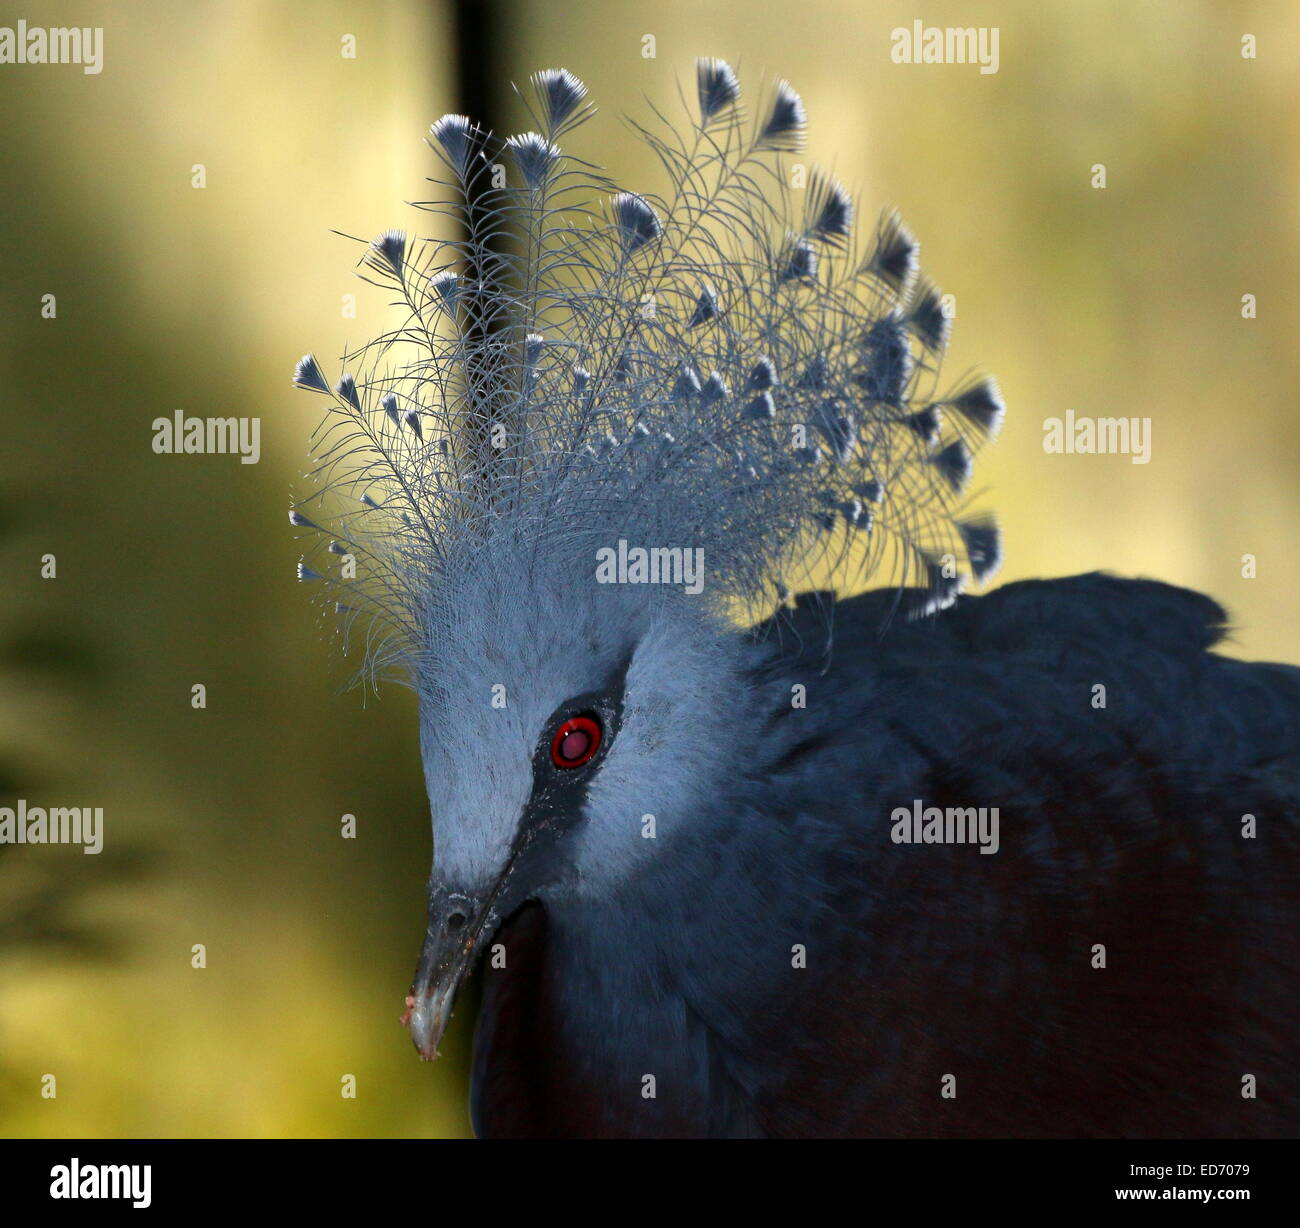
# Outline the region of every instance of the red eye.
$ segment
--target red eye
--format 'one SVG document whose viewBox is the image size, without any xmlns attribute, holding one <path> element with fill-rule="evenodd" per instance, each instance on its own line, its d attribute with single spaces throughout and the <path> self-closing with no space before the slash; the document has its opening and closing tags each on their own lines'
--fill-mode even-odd
<svg viewBox="0 0 1300 1228">
<path fill-rule="evenodd" d="M 586 763 L 596 754 L 602 740 L 602 731 L 599 723 L 593 716 L 577 716 L 564 721 L 556 731 L 551 744 L 551 756 L 553 764 L 559 768 L 569 769 L 579 767 Z"/>
</svg>

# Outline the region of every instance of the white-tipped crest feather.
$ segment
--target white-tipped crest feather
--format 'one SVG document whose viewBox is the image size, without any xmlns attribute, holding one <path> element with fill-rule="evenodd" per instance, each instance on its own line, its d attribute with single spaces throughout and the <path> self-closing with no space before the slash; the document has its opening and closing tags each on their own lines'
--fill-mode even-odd
<svg viewBox="0 0 1300 1228">
<path fill-rule="evenodd" d="M 697 72 L 699 112 L 684 130 L 637 128 L 668 172 L 664 191 L 625 190 L 555 142 L 591 117 L 585 85 L 564 69 L 534 76 L 536 131 L 501 140 L 458 114 L 437 120 L 430 133 L 446 164 L 438 199 L 422 207 L 454 220 L 464 237 L 436 244 L 386 230 L 362 257 L 368 274 L 395 292 L 407 313 L 402 324 L 351 355 L 317 442 L 317 486 L 293 522 L 346 542 L 358 579 L 345 581 L 335 561 L 304 569 L 341 588 L 348 623 L 360 612 L 378 614 L 388 633 L 370 643 L 378 670 L 431 652 L 431 616 L 494 542 L 549 558 L 544 574 L 561 574 L 560 559 L 593 569 L 597 550 L 621 540 L 702 549 L 708 579 L 700 599 L 722 618 L 770 613 L 778 590 L 811 573 L 854 588 L 866 577 L 932 587 L 940 604 L 959 587 L 948 574 L 937 580 L 933 561 L 951 552 L 981 577 L 1001 554 L 990 521 L 960 523 L 957 499 L 970 470 L 970 447 L 997 428 L 1003 405 L 992 382 L 970 385 L 947 401 L 935 388 L 948 325 L 928 282 L 912 294 L 917 243 L 891 214 L 859 250 L 852 199 L 839 184 L 817 172 L 803 195 L 789 188 L 781 155 L 802 145 L 805 104 L 788 84 L 778 81 L 756 124 L 747 123 L 735 74 L 723 61 L 706 60 Z M 301 360 L 294 382 L 319 393 L 329 388 L 314 357 Z M 942 439 L 936 406 L 946 403 L 964 432 Z M 513 183 L 491 173 L 501 152 L 514 161 Z"/>
</svg>

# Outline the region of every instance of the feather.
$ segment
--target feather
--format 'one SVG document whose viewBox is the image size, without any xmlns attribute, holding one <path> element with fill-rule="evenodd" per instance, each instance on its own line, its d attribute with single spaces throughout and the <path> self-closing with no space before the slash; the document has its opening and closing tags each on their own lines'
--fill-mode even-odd
<svg viewBox="0 0 1300 1228">
<path fill-rule="evenodd" d="M 841 247 L 850 234 L 853 215 L 853 200 L 841 185 L 816 172 L 809 185 L 807 210 L 808 218 L 806 230 L 807 234 L 835 247 Z"/>
<path fill-rule="evenodd" d="M 778 380 L 775 366 L 771 358 L 765 355 L 759 359 L 750 372 L 746 385 L 746 391 L 764 391 L 777 386 Z"/>
<path fill-rule="evenodd" d="M 682 401 L 689 399 L 701 391 L 701 386 L 698 376 L 693 367 L 688 364 L 683 367 L 676 380 L 673 387 L 673 400 Z"/>
<path fill-rule="evenodd" d="M 715 370 L 711 372 L 705 382 L 701 391 L 701 397 L 705 406 L 710 406 L 726 398 L 729 392 L 727 384 L 723 376 Z"/>
<path fill-rule="evenodd" d="M 583 121 L 590 114 L 590 109 L 584 106 L 587 95 L 587 88 L 575 75 L 565 69 L 542 70 L 533 75 L 531 81 L 542 110 L 544 126 L 550 139 L 555 139 L 567 129 Z"/>
<path fill-rule="evenodd" d="M 467 172 L 479 131 L 467 116 L 456 114 L 446 114 L 431 124 L 430 133 L 451 168 L 461 176 Z"/>
<path fill-rule="evenodd" d="M 740 84 L 732 68 L 724 61 L 714 58 L 701 58 L 697 63 L 697 89 L 702 126 L 707 127 L 710 122 L 736 103 L 740 95 Z"/>
<path fill-rule="evenodd" d="M 1000 566 L 1002 559 L 1001 536 L 996 521 L 989 516 L 958 522 L 957 527 L 965 544 L 972 575 L 978 582 L 983 583 L 992 578 Z"/>
<path fill-rule="evenodd" d="M 908 312 L 908 324 L 921 342 L 930 351 L 942 350 L 946 345 L 949 328 L 949 321 L 942 304 L 942 297 L 937 287 L 930 281 L 924 280 L 916 287 Z"/>
<path fill-rule="evenodd" d="M 800 389 L 808 391 L 819 391 L 826 388 L 830 377 L 830 366 L 825 354 L 818 353 L 811 358 L 806 365 L 798 381 L 797 385 Z"/>
<path fill-rule="evenodd" d="M 815 279 L 818 268 L 818 255 L 816 249 L 809 240 L 795 237 L 788 248 L 783 265 L 778 275 L 780 280 L 785 281 L 792 280 Z"/>
<path fill-rule="evenodd" d="M 626 254 L 630 254 L 659 237 L 663 228 L 652 207 L 640 196 L 634 193 L 624 192 L 616 195 L 612 202 L 612 208 L 619 232 L 622 249 Z"/>
<path fill-rule="evenodd" d="M 693 328 L 714 318 L 718 312 L 718 302 L 716 293 L 711 286 L 705 286 L 698 296 L 694 310 L 687 326 Z"/>
<path fill-rule="evenodd" d="M 505 144 L 518 166 L 528 189 L 537 190 L 545 186 L 559 156 L 559 152 L 555 145 L 539 134 L 531 132 L 510 137 Z"/>
<path fill-rule="evenodd" d="M 972 461 L 969 449 L 963 440 L 956 439 L 931 456 L 932 465 L 952 490 L 958 493 L 963 490 L 970 476 Z"/>
<path fill-rule="evenodd" d="M 995 378 L 989 377 L 977 381 L 947 399 L 944 404 L 973 426 L 984 436 L 993 437 L 999 431 L 1005 412 L 1005 406 Z"/>
<path fill-rule="evenodd" d="M 374 270 L 382 275 L 390 275 L 400 280 L 404 277 L 407 239 L 405 232 L 399 229 L 391 229 L 384 232 L 372 241 L 366 256 L 366 263 Z"/>
<path fill-rule="evenodd" d="M 817 171 L 802 199 L 779 188 L 783 153 L 803 147 L 807 120 L 802 100 L 787 82 L 777 81 L 752 133 L 746 134 L 739 79 L 726 62 L 706 59 L 696 66 L 696 99 L 685 124 L 639 129 L 666 172 L 666 183 L 617 184 L 584 159 L 565 157 L 560 140 L 595 114 L 582 81 L 562 68 L 533 75 L 533 129 L 501 141 L 462 115 L 444 115 L 429 132 L 443 163 L 430 207 L 460 223 L 462 238 L 439 243 L 389 229 L 364 248 L 363 263 L 397 289 L 404 320 L 348 358 L 316 444 L 314 520 L 293 523 L 348 543 L 359 574 L 329 584 L 350 589 L 349 611 L 378 619 L 374 669 L 437 655 L 432 616 L 499 554 L 538 559 L 574 575 L 610 540 L 696 545 L 709 561 L 709 582 L 699 600 L 727 619 L 738 610 L 769 611 L 776 576 L 791 586 L 815 568 L 841 585 L 910 580 L 907 557 L 960 557 L 978 579 L 999 552 L 976 518 L 956 522 L 955 498 L 969 479 L 972 446 L 996 428 L 1002 401 L 990 379 L 945 394 L 923 352 L 940 349 L 948 328 L 931 282 L 915 283 L 918 245 L 894 213 L 884 216 L 865 260 L 851 250 L 855 203 L 840 183 Z M 308 354 L 295 369 L 294 385 L 319 393 L 331 391 L 320 365 Z M 942 408 L 971 436 L 937 448 Z M 488 172 L 498 154 L 513 163 L 513 186 L 496 185 Z M 808 534 L 836 531 L 810 554 Z"/>
<path fill-rule="evenodd" d="M 906 323 L 897 312 L 891 312 L 870 326 L 865 339 L 864 352 L 866 361 L 858 377 L 858 382 L 870 399 L 890 405 L 900 405 L 906 398 L 906 389 L 914 367 L 914 359 L 908 342 Z"/>
<path fill-rule="evenodd" d="M 442 270 L 431 276 L 428 282 L 430 298 L 444 311 L 454 312 L 460 287 L 460 279 L 458 274 L 451 270 Z"/>
<path fill-rule="evenodd" d="M 757 148 L 763 150 L 795 152 L 802 148 L 806 123 L 806 112 L 801 98 L 785 80 L 779 80 L 776 85 L 767 119 L 760 131 L 757 140 Z"/>
<path fill-rule="evenodd" d="M 928 445 L 937 443 L 941 427 L 941 420 L 938 407 L 933 404 L 902 417 L 898 420 L 913 430 L 922 441 Z"/>
<path fill-rule="evenodd" d="M 361 413 L 361 405 L 354 377 L 349 374 L 344 374 L 337 383 L 335 391 L 339 397 L 343 400 L 357 413 Z"/>
<path fill-rule="evenodd" d="M 897 292 L 903 291 L 910 282 L 916 271 L 919 246 L 897 213 L 890 212 L 882 221 L 872 253 L 862 267 L 862 271 L 873 275 Z"/>
<path fill-rule="evenodd" d="M 877 504 L 883 501 L 884 495 L 884 486 L 874 478 L 853 486 L 853 493 L 870 503 Z"/>
<path fill-rule="evenodd" d="M 302 357 L 297 364 L 293 378 L 293 384 L 297 387 L 307 390 L 328 394 L 331 390 L 314 355 L 309 354 Z"/>
</svg>

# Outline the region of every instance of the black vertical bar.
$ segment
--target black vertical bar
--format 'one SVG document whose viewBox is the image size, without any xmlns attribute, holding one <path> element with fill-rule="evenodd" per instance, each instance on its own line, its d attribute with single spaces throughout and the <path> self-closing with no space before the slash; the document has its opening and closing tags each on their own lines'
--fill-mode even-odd
<svg viewBox="0 0 1300 1228">
<path fill-rule="evenodd" d="M 504 54 L 500 37 L 509 0 L 453 0 L 455 39 L 456 84 L 460 111 L 485 129 L 500 133 L 503 129 L 504 92 L 507 88 Z"/>
<path fill-rule="evenodd" d="M 481 478 L 491 482 L 490 474 L 498 457 L 490 445 L 490 424 L 497 418 L 503 389 L 499 380 L 508 325 L 493 304 L 493 284 L 499 286 L 505 257 L 493 237 L 478 235 L 484 246 L 468 253 L 465 271 L 468 287 L 464 341 L 467 358 L 465 373 L 471 418 L 466 424 L 465 439 Z M 482 150 L 490 161 L 499 147 L 504 128 L 505 92 L 509 87 L 501 34 L 510 0 L 453 0 L 456 73 L 459 108 L 485 135 Z M 467 178 L 466 223 L 479 216 L 476 195 L 490 172 L 483 167 L 472 169 Z"/>
</svg>

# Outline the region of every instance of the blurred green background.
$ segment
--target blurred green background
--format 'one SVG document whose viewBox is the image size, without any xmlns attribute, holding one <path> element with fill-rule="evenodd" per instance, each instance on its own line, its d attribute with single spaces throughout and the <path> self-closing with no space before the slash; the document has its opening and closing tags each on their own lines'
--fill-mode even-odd
<svg viewBox="0 0 1300 1228">
<path fill-rule="evenodd" d="M 94 858 L 75 848 L 0 847 L 0 1134 L 54 1136 L 464 1135 L 469 1019 L 460 1011 L 441 1063 L 419 1064 L 397 1021 L 418 948 L 430 844 L 410 697 L 344 690 L 351 673 L 292 577 L 298 552 L 284 514 L 320 404 L 288 388 L 293 362 L 309 348 L 330 359 L 388 322 L 383 297 L 352 278 L 355 248 L 330 233 L 428 227 L 403 201 L 425 198 L 427 124 L 475 90 L 500 96 L 506 124 L 523 122 L 503 86 L 545 66 L 567 66 L 587 82 L 603 112 L 586 134 L 628 186 L 662 186 L 619 120 L 653 99 L 671 109 L 699 54 L 729 58 L 752 88 L 764 72 L 786 75 L 805 97 L 811 120 L 810 153 L 859 191 L 865 216 L 895 203 L 923 242 L 924 266 L 957 301 L 949 375 L 978 367 L 998 374 L 1011 412 L 978 474 L 1007 531 L 1005 580 L 1101 567 L 1201 587 L 1229 605 L 1237 630 L 1230 652 L 1294 661 L 1300 460 L 1295 339 L 1300 328 L 1300 5 L 1282 2 L 887 3 L 882 0 L 501 2 L 491 62 L 457 78 L 455 12 L 445 3 L 59 3 L 26 5 L 28 24 L 104 27 L 104 71 L 88 76 L 75 66 L 0 65 L 3 447 L 0 451 L 0 803 L 103 806 L 106 851 Z M 891 64 L 890 32 L 919 16 L 928 24 L 998 26 L 1001 69 Z M 176 412 L 262 418 L 262 460 L 154 454 L 151 421 Z M 1153 458 L 1044 455 L 1043 421 L 1066 413 L 1151 417 Z M 340 839 L 342 815 L 357 816 L 358 839 Z M 1107 165 L 1106 190 L 1089 186 L 1093 163 Z M 1242 294 L 1256 295 L 1258 318 L 1241 318 Z M 44 554 L 57 556 L 57 579 L 39 577 Z M 190 707 L 193 684 L 207 686 L 207 709 Z M 1242 578 L 1242 555 L 1258 556 L 1257 578 Z M 191 968 L 193 944 L 206 944 L 207 968 Z M 1258 58 L 1241 58 L 1244 34 L 1258 38 Z M 43 1075 L 57 1076 L 57 1099 L 40 1096 Z M 57 295 L 57 318 L 41 318 L 44 294 Z"/>
</svg>

